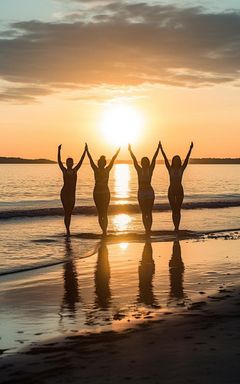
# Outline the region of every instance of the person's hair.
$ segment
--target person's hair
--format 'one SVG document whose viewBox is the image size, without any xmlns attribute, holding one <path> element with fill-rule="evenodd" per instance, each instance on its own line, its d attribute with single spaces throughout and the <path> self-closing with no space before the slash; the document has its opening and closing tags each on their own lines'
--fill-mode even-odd
<svg viewBox="0 0 240 384">
<path fill-rule="evenodd" d="M 74 163 L 73 160 L 74 159 L 70 157 L 68 158 L 67 158 L 66 162 L 67 168 L 72 168 Z"/>
<path fill-rule="evenodd" d="M 103 154 L 99 159 L 98 162 L 98 166 L 101 167 L 105 167 L 106 165 L 106 158 Z"/>
<path fill-rule="evenodd" d="M 148 157 L 143 157 L 141 160 L 141 164 L 143 168 L 146 168 L 150 166 L 150 161 Z"/>
<path fill-rule="evenodd" d="M 182 163 L 181 159 L 179 155 L 175 155 L 172 159 L 172 164 L 171 164 L 173 168 L 180 168 L 182 164 Z"/>
</svg>

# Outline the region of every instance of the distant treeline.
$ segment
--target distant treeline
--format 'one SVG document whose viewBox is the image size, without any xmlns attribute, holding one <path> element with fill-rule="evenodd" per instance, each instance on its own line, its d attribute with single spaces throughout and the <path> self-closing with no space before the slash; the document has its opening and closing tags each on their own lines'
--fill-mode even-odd
<svg viewBox="0 0 240 384">
<path fill-rule="evenodd" d="M 189 160 L 190 165 L 191 164 L 240 164 L 240 158 L 193 158 Z M 116 163 L 121 164 L 130 164 L 133 162 L 130 160 L 117 160 Z M 164 160 L 158 160 L 157 163 L 159 164 L 163 164 L 164 162 Z"/>
<path fill-rule="evenodd" d="M 15 157 L 0 157 L 0 164 L 54 164 L 57 162 L 52 160 L 44 159 L 27 159 Z M 240 158 L 193 158 L 189 160 L 190 164 L 240 164 Z M 121 164 L 130 164 L 133 162 L 130 160 L 117 160 L 116 163 Z M 163 164 L 164 160 L 158 160 L 157 163 L 159 164 Z"/>
<path fill-rule="evenodd" d="M 0 164 L 52 164 L 57 162 L 51 160 L 45 159 L 27 159 L 16 157 L 0 157 Z"/>
<path fill-rule="evenodd" d="M 194 159 L 190 159 L 189 163 L 194 164 L 240 164 L 240 158 L 192 158 Z"/>
</svg>

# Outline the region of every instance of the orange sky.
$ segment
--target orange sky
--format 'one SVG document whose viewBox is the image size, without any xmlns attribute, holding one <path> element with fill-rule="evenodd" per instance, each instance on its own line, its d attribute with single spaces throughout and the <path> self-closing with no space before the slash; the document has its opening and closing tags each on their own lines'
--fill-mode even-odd
<svg viewBox="0 0 240 384">
<path fill-rule="evenodd" d="M 146 3 L 125 2 L 107 1 L 101 5 L 83 1 L 76 2 L 69 0 L 67 9 L 61 1 L 46 0 L 46 12 L 36 7 L 36 16 L 33 7 L 24 13 L 22 8 L 18 21 L 10 18 L 11 9 L 6 9 L 6 19 L 0 27 L 0 117 L 1 131 L 0 156 L 19 156 L 29 158 L 55 158 L 58 143 L 63 143 L 63 156 L 79 157 L 86 140 L 95 157 L 103 153 L 109 157 L 116 147 L 108 141 L 102 130 L 103 113 L 107 103 L 119 101 L 139 112 L 143 119 L 142 128 L 137 142 L 132 144 L 136 154 L 151 155 L 160 139 L 171 157 L 175 152 L 184 156 L 191 140 L 195 143 L 193 157 L 239 157 L 240 120 L 239 109 L 239 59 L 240 46 L 239 35 L 240 15 L 237 10 L 223 11 L 184 6 L 180 8 L 169 3 L 164 5 L 156 0 Z M 125 148 L 119 158 L 129 158 Z"/>
<path fill-rule="evenodd" d="M 123 102 L 137 109 L 143 117 L 143 128 L 138 140 L 133 146 L 137 154 L 152 154 L 159 138 L 163 143 L 170 156 L 176 152 L 184 154 L 191 140 L 196 144 L 193 153 L 194 157 L 239 157 L 239 127 L 240 119 L 238 111 L 239 93 L 238 88 L 218 86 L 209 88 L 191 89 L 186 89 L 179 87 L 150 87 L 142 88 Z M 56 148 L 59 143 L 63 143 L 63 155 L 78 157 L 86 140 L 95 156 L 104 153 L 109 156 L 114 152 L 115 146 L 110 144 L 102 134 L 101 125 L 105 101 L 78 100 L 74 101 L 58 95 L 44 97 L 37 103 L 22 105 L 17 105 L 2 103 L 0 107 L 2 138 L 0 145 L 1 156 L 20 156 L 30 158 L 44 157 L 54 159 L 56 155 Z M 121 152 L 120 158 L 127 158 L 127 150 Z"/>
</svg>

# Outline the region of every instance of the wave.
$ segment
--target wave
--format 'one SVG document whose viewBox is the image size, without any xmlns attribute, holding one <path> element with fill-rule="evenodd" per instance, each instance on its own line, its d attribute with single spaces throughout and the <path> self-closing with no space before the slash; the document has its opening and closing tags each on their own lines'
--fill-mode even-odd
<svg viewBox="0 0 240 384">
<path fill-rule="evenodd" d="M 26 272 L 29 272 L 41 269 L 53 267 L 58 265 L 65 264 L 73 260 L 78 261 L 76 260 L 83 259 L 90 257 L 96 253 L 99 246 L 98 242 L 96 243 L 97 242 L 93 243 L 90 249 L 84 251 L 81 256 L 77 258 L 73 257 L 73 258 L 66 257 L 60 258 L 60 259 L 47 262 L 40 262 L 33 264 L 21 266 L 17 266 L 13 268 L 0 270 L 0 277 L 8 276 L 9 275 L 13 275 Z M 39 239 L 34 242 L 50 241 L 48 240 L 50 239 L 44 240 L 46 239 Z M 89 237 L 84 237 L 87 239 L 93 239 L 95 238 Z"/>
<path fill-rule="evenodd" d="M 48 262 L 40 262 L 35 264 L 20 266 L 13 268 L 0 270 L 0 277 L 18 274 L 56 266 L 58 265 L 65 264 L 74 260 L 75 261 L 93 256 L 97 252 L 100 245 L 102 236 L 95 233 L 79 233 L 71 236 L 73 238 L 77 238 L 83 240 L 95 240 L 90 248 L 84 252 L 80 257 L 64 257 L 61 259 L 55 260 Z M 177 240 L 198 239 L 217 239 L 232 240 L 240 238 L 240 227 L 237 228 L 212 230 L 206 231 L 198 231 L 180 230 L 177 236 Z M 109 245 L 124 242 L 146 242 L 146 234 L 139 232 L 129 232 L 115 233 L 110 233 L 105 240 Z M 176 235 L 174 231 L 168 230 L 156 230 L 152 231 L 151 242 L 167 242 L 176 240 Z M 44 241 L 49 241 L 49 239 L 39 239 L 35 242 Z"/>
<path fill-rule="evenodd" d="M 61 216 L 63 215 L 63 209 L 59 207 L 53 207 L 49 208 L 30 209 L 12 210 L 5 210 L 0 212 L 0 220 L 15 218 L 34 217 Z M 205 201 L 186 202 L 182 204 L 182 209 L 187 209 L 191 210 L 196 209 L 215 209 L 233 207 L 240 207 L 240 198 L 235 200 L 227 200 Z M 109 214 L 130 213 L 140 213 L 138 204 L 117 204 L 109 206 Z M 97 215 L 96 206 L 78 206 L 74 208 L 73 215 Z M 158 212 L 165 211 L 169 211 L 170 207 L 168 203 L 163 203 L 159 204 L 155 204 L 153 210 Z"/>
<path fill-rule="evenodd" d="M 20 267 L 13 269 L 8 270 L 0 271 L 0 277 L 14 274 L 21 273 L 25 272 L 32 271 L 45 268 L 56 266 L 60 264 L 63 264 L 67 261 L 65 260 L 58 260 L 60 261 L 56 261 L 47 263 L 33 265 Z"/>
</svg>

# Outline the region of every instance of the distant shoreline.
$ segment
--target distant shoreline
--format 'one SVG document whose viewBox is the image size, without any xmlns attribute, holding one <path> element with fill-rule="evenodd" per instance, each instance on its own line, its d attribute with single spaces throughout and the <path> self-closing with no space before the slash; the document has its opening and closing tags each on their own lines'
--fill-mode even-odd
<svg viewBox="0 0 240 384">
<path fill-rule="evenodd" d="M 189 160 L 189 164 L 240 164 L 240 158 L 193 158 Z M 121 164 L 132 164 L 132 161 L 130 160 L 118 160 L 114 163 Z M 164 164 L 164 160 L 157 160 L 157 164 Z"/>
<path fill-rule="evenodd" d="M 16 157 L 0 157 L 0 164 L 54 164 L 57 162 L 47 159 L 28 159 Z"/>
<path fill-rule="evenodd" d="M 0 157 L 0 164 L 56 164 L 57 162 L 52 160 L 46 159 L 28 159 L 16 157 Z M 188 162 L 191 164 L 240 164 L 240 158 L 193 158 Z M 117 159 L 116 164 L 132 164 L 132 160 L 118 160 Z M 158 159 L 157 164 L 163 164 L 164 162 L 163 160 L 159 160 Z"/>
</svg>

